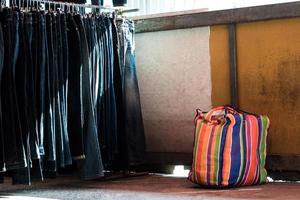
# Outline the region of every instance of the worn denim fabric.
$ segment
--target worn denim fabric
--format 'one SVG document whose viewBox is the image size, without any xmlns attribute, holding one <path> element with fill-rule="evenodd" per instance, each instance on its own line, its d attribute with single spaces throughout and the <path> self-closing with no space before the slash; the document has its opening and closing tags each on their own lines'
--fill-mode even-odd
<svg viewBox="0 0 300 200">
<path fill-rule="evenodd" d="M 98 74 L 99 78 L 99 84 L 97 92 L 98 91 L 95 111 L 96 115 L 98 131 L 98 139 L 100 143 L 100 145 L 102 156 L 103 163 L 106 165 L 107 151 L 106 152 L 107 147 L 106 140 L 105 112 L 104 89 L 105 84 L 104 75 L 105 74 L 104 67 L 105 63 L 104 56 L 105 51 L 104 48 L 104 35 L 105 31 L 104 24 L 101 22 L 103 21 L 101 17 L 97 17 L 95 22 L 96 30 L 96 34 L 98 45 L 99 54 L 97 54 L 96 61 L 98 65 L 99 70 Z"/>
<path fill-rule="evenodd" d="M 39 27 L 38 18 L 38 14 L 37 12 L 33 12 L 31 13 L 32 19 L 32 23 L 31 25 L 28 21 L 28 26 L 32 25 L 31 26 L 31 45 L 30 49 L 31 53 L 32 65 L 28 65 L 28 85 L 29 87 L 28 94 L 31 98 L 32 97 L 30 102 L 29 103 L 30 112 L 29 113 L 31 117 L 29 126 L 31 134 L 30 136 L 30 140 L 31 152 L 32 159 L 40 159 L 39 142 L 39 137 L 38 120 L 36 120 L 38 115 L 37 110 L 37 98 L 36 91 L 37 81 L 36 83 L 37 70 L 39 66 L 38 43 L 38 33 Z"/>
<path fill-rule="evenodd" d="M 33 88 L 32 94 L 33 94 L 31 103 L 33 114 L 34 123 L 33 121 L 31 130 L 35 130 L 36 135 L 34 135 L 34 141 L 31 146 L 32 146 L 31 152 L 35 152 L 32 155 L 32 164 L 31 175 L 32 179 L 43 180 L 43 176 L 41 162 L 41 154 L 44 155 L 44 150 L 43 143 L 44 135 L 44 123 L 42 120 L 42 112 L 44 101 L 41 95 L 43 95 L 44 83 L 43 76 L 41 76 L 41 73 L 44 74 L 45 62 L 45 46 L 42 42 L 43 40 L 42 36 L 41 19 L 40 13 L 36 11 L 32 11 L 32 47 L 31 45 L 32 61 L 33 65 L 30 67 L 30 71 L 32 79 L 32 84 L 31 88 Z"/>
<path fill-rule="evenodd" d="M 71 154 L 74 160 L 83 159 L 85 158 L 85 155 L 83 141 L 83 118 L 82 95 L 81 88 L 82 66 L 81 62 L 82 58 L 80 44 L 81 38 L 75 21 L 74 20 L 73 15 L 69 13 L 67 16 L 67 32 L 69 52 L 69 66 L 73 68 L 68 71 L 68 97 L 67 95 L 68 105 L 67 109 L 68 115 L 68 123 L 67 125 L 68 129 L 68 133 L 70 144 Z"/>
<path fill-rule="evenodd" d="M 44 145 L 44 141 L 45 133 L 44 135 L 45 125 L 45 85 L 46 79 L 45 75 L 46 67 L 46 56 L 47 58 L 46 52 L 47 34 L 45 17 L 44 13 L 38 13 L 38 26 L 39 30 L 38 35 L 38 58 L 38 65 L 36 71 L 37 73 L 36 78 L 37 76 L 36 83 L 37 109 L 37 113 L 39 140 L 39 151 L 41 156 L 45 155 Z"/>
<path fill-rule="evenodd" d="M 100 106 L 102 110 L 102 115 L 101 119 L 102 123 L 102 138 L 100 139 L 104 141 L 104 145 L 102 145 L 103 153 L 103 159 L 106 165 L 107 166 L 111 166 L 115 158 L 115 155 L 118 154 L 117 133 L 117 116 L 116 101 L 114 87 L 114 76 L 113 61 L 114 59 L 112 45 L 112 26 L 108 17 L 101 17 L 99 23 L 100 21 L 103 31 L 101 34 L 101 39 L 103 55 L 102 59 L 103 59 L 102 67 L 103 79 L 103 91 L 101 95 L 101 105 Z"/>
<path fill-rule="evenodd" d="M 80 15 L 75 15 L 74 18 L 80 33 L 80 45 L 81 49 L 82 77 L 81 81 L 82 95 L 83 119 L 84 144 L 85 158 L 84 160 L 78 160 L 79 171 L 81 178 L 86 179 L 94 179 L 98 177 L 103 176 L 103 167 L 98 139 L 98 136 L 96 124 L 94 116 L 93 102 L 92 102 L 90 82 L 91 82 L 91 68 L 88 62 L 88 55 L 89 57 L 88 48 L 88 44 L 85 30 L 82 19 Z"/>
<path fill-rule="evenodd" d="M 134 34 L 134 23 L 128 19 L 124 19 L 118 22 L 119 37 L 120 47 L 119 51 L 122 80 L 123 105 L 124 105 L 125 134 L 127 138 L 128 146 L 128 157 L 130 165 L 136 165 L 144 163 L 145 145 L 145 141 L 143 121 L 141 109 L 140 98 L 137 76 L 136 71 L 135 53 Z"/>
<path fill-rule="evenodd" d="M 44 168 L 45 171 L 50 173 L 56 170 L 56 141 L 55 128 L 54 105 L 55 101 L 54 92 L 55 94 L 54 87 L 54 61 L 53 32 L 52 21 L 53 21 L 51 13 L 46 13 L 46 29 L 47 35 L 46 40 L 47 38 L 46 47 L 46 63 L 45 86 L 45 123 L 44 136 L 45 134 L 44 143 L 45 143 L 44 147 L 45 151 Z"/>
<path fill-rule="evenodd" d="M 63 132 L 62 139 L 62 153 L 61 157 L 63 157 L 63 162 L 61 162 L 61 167 L 64 167 L 72 164 L 72 159 L 70 149 L 68 133 L 67 120 L 67 99 L 68 71 L 68 65 L 69 61 L 68 52 L 67 28 L 66 16 L 63 12 L 58 17 L 60 32 L 60 51 L 59 55 L 60 55 L 59 76 L 59 90 L 61 94 L 61 108 L 62 116 L 61 116 Z"/>
<path fill-rule="evenodd" d="M 91 33 L 93 48 L 91 49 L 92 57 L 92 62 L 94 77 L 93 75 L 94 87 L 94 99 L 93 104 L 95 108 L 95 113 L 97 113 L 97 102 L 99 97 L 100 79 L 100 72 L 101 74 L 100 67 L 100 59 L 101 54 L 100 51 L 100 47 L 97 29 L 97 22 L 95 17 L 92 19 L 90 19 L 91 29 Z M 97 114 L 95 114 L 96 118 L 96 122 L 98 121 L 97 116 Z"/>
<path fill-rule="evenodd" d="M 33 102 L 29 101 L 29 98 L 32 94 L 32 88 L 30 83 L 32 82 L 30 78 L 31 77 L 29 73 L 29 67 L 32 66 L 32 53 L 31 49 L 32 39 L 32 15 L 29 13 L 24 13 L 23 27 L 24 29 L 23 33 L 24 43 L 24 67 L 26 67 L 26 74 L 24 74 L 24 79 L 26 79 L 26 83 L 24 84 L 25 90 L 26 99 L 25 102 L 26 106 L 25 107 L 25 111 L 27 118 L 27 129 L 28 135 L 26 139 L 27 148 L 26 149 L 27 151 L 29 164 L 28 168 L 28 178 L 30 175 L 30 167 L 32 167 L 31 145 L 33 143 L 32 138 L 33 133 L 35 133 L 31 121 L 33 118 L 32 113 L 32 109 L 31 107 L 32 103 Z M 22 67 L 22 65 L 20 62 L 20 67 Z M 28 181 L 30 184 L 30 179 Z M 21 73 L 20 76 L 22 76 Z"/>
<path fill-rule="evenodd" d="M 65 155 L 65 146 L 64 144 L 65 136 L 67 133 L 67 127 L 65 123 L 66 122 L 65 117 L 65 109 L 64 105 L 65 97 L 65 93 L 63 72 L 63 55 L 62 38 L 61 23 L 61 19 L 60 14 L 55 15 L 56 27 L 56 44 L 57 60 L 56 77 L 56 81 L 57 109 L 58 113 L 57 114 L 57 119 L 59 123 L 55 123 L 60 125 L 60 131 L 57 132 L 57 154 L 58 160 L 57 158 L 58 166 L 62 167 L 66 166 Z"/>
<path fill-rule="evenodd" d="M 22 148 L 22 160 L 23 158 L 25 163 L 25 167 L 26 167 L 28 163 L 26 158 L 23 140 L 21 123 L 20 116 L 20 110 L 18 102 L 17 91 L 17 85 L 16 72 L 17 62 L 19 54 L 20 45 L 19 28 L 19 12 L 17 11 L 13 11 L 13 20 L 12 25 L 13 23 L 12 34 L 12 41 L 14 49 L 13 48 L 13 52 L 12 73 L 13 98 L 13 102 L 14 110 L 13 108 L 14 115 L 13 113 L 14 124 L 17 136 L 18 137 L 20 138 L 19 141 L 20 148 Z"/>
<path fill-rule="evenodd" d="M 2 24 L 0 21 L 0 172 L 2 172 L 6 171 L 5 164 L 5 160 L 4 143 L 3 126 L 2 112 L 1 95 L 2 74 L 3 69 L 4 57 L 4 41 L 2 29 Z"/>
<path fill-rule="evenodd" d="M 119 152 L 116 156 L 116 157 L 113 164 L 114 165 L 114 169 L 128 169 L 128 154 L 127 147 L 128 143 L 125 131 L 124 110 L 123 100 L 122 89 L 122 80 L 119 56 L 119 45 L 118 32 L 115 19 L 113 18 L 109 21 L 111 21 L 112 27 L 112 36 L 113 60 L 113 68 L 114 88 L 116 101 L 117 123 L 117 141 Z"/>
<path fill-rule="evenodd" d="M 9 170 L 13 170 L 13 183 L 30 184 L 32 179 L 54 176 L 58 168 L 63 168 L 72 163 L 72 159 L 76 160 L 81 178 L 86 179 L 93 179 L 103 176 L 103 164 L 108 169 L 120 170 L 127 169 L 130 165 L 143 163 L 143 156 L 145 145 L 135 62 L 133 34 L 134 28 L 131 21 L 123 20 L 116 28 L 115 19 L 106 15 L 88 16 L 84 18 L 80 14 L 68 13 L 50 12 L 46 14 L 41 11 L 33 10 L 26 12 L 4 8 L 1 23 L 3 39 L 1 41 L 1 28 L 0 32 L 0 54 L 2 45 L 4 52 L 3 65 L 0 58 L 0 95 L 1 99 L 0 116 L 0 130 L 0 145 L 4 148 L 0 150 L 0 171 Z"/>
<path fill-rule="evenodd" d="M 56 15 L 53 13 L 51 13 L 52 19 L 52 23 L 53 43 L 53 61 L 54 61 L 52 66 L 53 70 L 53 113 L 55 124 L 55 129 L 54 127 L 56 139 L 56 167 L 55 171 L 57 170 L 58 162 L 60 165 L 60 161 L 59 158 L 61 157 L 62 153 L 62 144 L 62 138 L 63 132 L 61 116 L 62 116 L 61 109 L 60 101 L 59 84 L 59 69 L 58 71 L 59 65 L 59 33 L 56 19 Z"/>
<path fill-rule="evenodd" d="M 16 95 L 15 74 L 15 70 L 17 59 L 19 46 L 18 27 L 19 23 L 18 22 L 19 18 L 17 13 L 13 13 L 11 9 L 7 8 L 3 8 L 3 33 L 5 53 L 3 69 L 2 76 L 1 92 L 2 110 L 4 145 L 5 159 L 6 169 L 9 170 L 21 168 L 26 167 L 27 165 L 24 146 L 23 144 L 21 128 L 19 117 Z"/>
<path fill-rule="evenodd" d="M 27 167 L 14 170 L 12 180 L 13 178 L 13 184 L 25 184 L 30 185 L 31 183 L 30 173 L 31 161 L 30 145 L 29 138 L 28 115 L 27 111 L 28 103 L 28 98 L 26 93 L 27 83 L 27 53 L 26 49 L 27 44 L 25 28 L 24 17 L 24 13 L 19 12 L 19 34 L 20 42 L 19 55 L 17 60 L 16 69 L 16 78 L 17 94 L 19 110 L 21 123 L 22 132 L 22 136 L 25 150 L 27 163 L 28 163 Z"/>
</svg>

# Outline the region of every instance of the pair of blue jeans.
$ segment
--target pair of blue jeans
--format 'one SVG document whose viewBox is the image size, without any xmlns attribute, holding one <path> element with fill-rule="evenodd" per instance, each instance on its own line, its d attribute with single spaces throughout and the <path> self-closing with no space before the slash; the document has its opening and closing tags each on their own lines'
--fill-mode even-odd
<svg viewBox="0 0 300 200">
<path fill-rule="evenodd" d="M 124 113 L 123 118 L 125 126 L 124 127 L 124 133 L 126 137 L 127 144 L 128 158 L 128 166 L 144 164 L 145 150 L 145 141 L 143 121 L 140 100 L 139 88 L 138 84 L 136 68 L 135 50 L 134 35 L 134 22 L 128 19 L 123 19 L 118 21 L 117 25 L 118 27 L 119 49 L 119 58 L 120 68 L 122 80 L 122 94 Z"/>
</svg>

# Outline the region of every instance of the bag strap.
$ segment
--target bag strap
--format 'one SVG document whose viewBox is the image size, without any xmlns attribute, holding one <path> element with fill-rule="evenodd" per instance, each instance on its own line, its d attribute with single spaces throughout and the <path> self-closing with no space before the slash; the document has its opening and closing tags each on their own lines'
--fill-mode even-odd
<svg viewBox="0 0 300 200">
<path fill-rule="evenodd" d="M 226 116 L 227 113 L 235 114 L 239 112 L 231 106 L 227 105 L 224 106 L 222 106 L 216 107 L 212 109 L 206 114 L 205 119 L 207 121 L 212 121 L 211 119 L 214 113 L 218 111 L 224 111 Z"/>
</svg>

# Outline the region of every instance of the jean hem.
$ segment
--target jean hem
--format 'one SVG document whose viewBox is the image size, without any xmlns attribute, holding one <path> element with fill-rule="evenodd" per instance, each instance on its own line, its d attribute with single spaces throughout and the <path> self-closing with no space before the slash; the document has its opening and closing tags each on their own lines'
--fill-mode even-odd
<svg viewBox="0 0 300 200">
<path fill-rule="evenodd" d="M 13 170 L 27 167 L 26 163 L 25 162 L 21 162 L 19 163 L 7 164 L 6 167 L 6 171 L 11 170 Z"/>
</svg>

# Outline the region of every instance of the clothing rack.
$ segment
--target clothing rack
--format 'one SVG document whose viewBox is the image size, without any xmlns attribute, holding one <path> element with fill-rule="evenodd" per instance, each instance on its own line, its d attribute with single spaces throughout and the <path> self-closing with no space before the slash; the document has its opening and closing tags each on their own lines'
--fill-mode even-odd
<svg viewBox="0 0 300 200">
<path fill-rule="evenodd" d="M 86 4 L 80 4 L 64 2 L 60 2 L 48 0 L 23 0 L 23 2 L 20 0 L 17 3 L 17 0 L 9 0 L 10 5 L 13 7 L 17 7 L 27 9 L 25 8 L 32 7 L 36 7 L 38 3 L 39 4 L 44 4 L 44 8 L 47 9 L 47 7 L 51 9 L 53 5 L 54 6 L 54 10 L 56 10 L 56 8 L 64 8 L 70 11 L 78 10 L 78 8 L 82 8 L 84 9 L 86 8 L 98 10 L 99 12 L 102 10 L 108 10 L 108 12 L 115 12 L 113 13 L 122 15 L 124 13 L 131 12 L 135 12 L 139 10 L 140 9 L 125 9 L 121 7 L 108 7 L 96 5 Z M 123 171 L 115 172 L 104 171 L 105 176 L 99 179 L 100 180 L 104 181 L 109 180 L 120 179 L 124 178 L 142 176 L 148 175 L 148 172 L 132 172 L 128 170 L 130 169 L 123 169 Z"/>
<path fill-rule="evenodd" d="M 124 9 L 119 7 L 113 8 L 115 7 L 109 7 L 97 5 L 87 4 L 82 4 L 63 2 L 47 0 L 23 0 L 25 1 L 30 5 L 34 4 L 35 2 L 40 3 L 42 3 L 50 5 L 52 4 L 53 5 L 65 6 L 69 8 L 79 7 L 84 8 L 99 9 L 100 12 L 101 10 L 102 9 L 111 11 L 115 11 L 122 14 L 124 13 L 131 12 L 138 12 L 139 10 L 138 8 L 128 9 Z M 11 0 L 12 2 L 16 4 L 16 0 Z M 22 7 L 21 3 L 20 2 L 22 1 L 19 1 L 19 6 Z"/>
<path fill-rule="evenodd" d="M 96 5 L 88 4 L 79 4 L 75 3 L 63 2 L 47 0 L 23 0 L 26 2 L 30 5 L 34 4 L 35 2 L 47 4 L 51 5 L 57 5 L 71 7 L 77 7 L 86 8 L 103 9 L 107 9 L 112 11 L 118 9 L 116 9 L 112 7 L 108 7 Z M 16 4 L 16 0 L 11 0 L 12 2 Z M 19 1 L 19 6 L 21 6 L 21 1 Z"/>
</svg>

